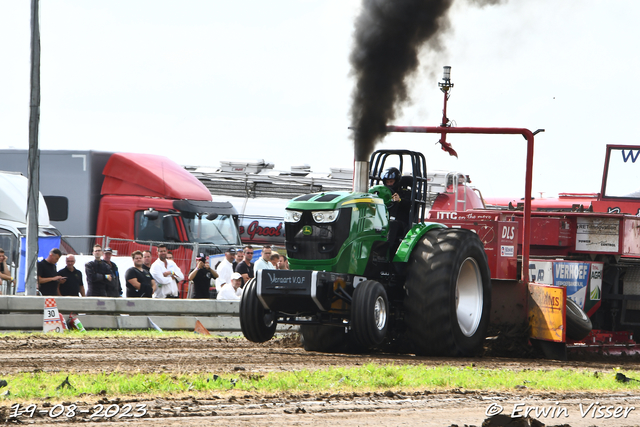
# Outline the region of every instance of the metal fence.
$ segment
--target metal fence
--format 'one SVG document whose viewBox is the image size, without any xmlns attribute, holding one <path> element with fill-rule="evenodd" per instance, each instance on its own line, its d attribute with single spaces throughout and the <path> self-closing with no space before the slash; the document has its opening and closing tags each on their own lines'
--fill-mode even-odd
<svg viewBox="0 0 640 427">
<path fill-rule="evenodd" d="M 109 247 L 113 250 L 112 261 L 117 265 L 124 294 L 126 294 L 124 275 L 127 269 L 133 266 L 131 255 L 135 250 L 150 251 L 152 255 L 152 262 L 157 259 L 157 245 L 164 244 L 186 278 L 178 284 L 181 298 L 188 298 L 190 294 L 190 284 L 186 277 L 196 266 L 196 257 L 201 253 L 207 255 L 212 268 L 224 258 L 224 251 L 229 247 L 209 244 L 157 241 L 146 241 L 116 238 L 105 236 L 90 235 L 78 236 L 67 235 L 61 237 L 60 248 L 63 254 L 57 265 L 58 271 L 66 266 L 65 259 L 67 254 L 74 254 L 76 258 L 76 267 L 84 274 L 84 264 L 94 259 L 92 253 L 93 245 L 98 244 L 105 248 Z M 4 295 L 15 295 L 17 287 L 0 280 L 0 292 Z M 14 277 L 18 276 L 16 267 L 18 260 L 10 259 L 12 254 L 8 253 L 7 264 L 12 270 Z M 254 259 L 260 258 L 261 250 L 255 249 Z M 86 290 L 86 277 L 83 278 Z"/>
<path fill-rule="evenodd" d="M 173 260 L 181 270 L 186 278 L 178 284 L 180 298 L 188 298 L 190 294 L 190 284 L 186 276 L 196 267 L 196 257 L 201 253 L 207 255 L 212 268 L 224 258 L 225 247 L 209 244 L 159 241 L 145 241 L 115 238 L 107 236 L 62 236 L 61 250 L 65 254 L 76 254 L 77 268 L 84 272 L 84 263 L 92 259 L 92 248 L 94 244 L 100 244 L 103 248 L 110 247 L 113 251 L 112 261 L 118 266 L 122 284 L 124 289 L 124 275 L 127 269 L 133 265 L 131 254 L 136 250 L 152 252 L 152 262 L 157 259 L 157 246 L 164 243 L 170 253 Z M 64 256 L 57 267 L 64 268 Z"/>
</svg>

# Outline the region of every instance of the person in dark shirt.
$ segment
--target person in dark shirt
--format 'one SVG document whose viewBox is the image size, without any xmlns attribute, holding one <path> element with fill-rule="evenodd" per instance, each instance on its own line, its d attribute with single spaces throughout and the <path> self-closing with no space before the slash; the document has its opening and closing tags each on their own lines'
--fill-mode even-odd
<svg viewBox="0 0 640 427">
<path fill-rule="evenodd" d="M 102 253 L 104 253 L 103 258 L 104 262 L 109 265 L 113 274 L 109 286 L 107 286 L 107 296 L 112 297 L 122 297 L 122 288 L 120 280 L 119 271 L 117 265 L 111 261 L 111 257 L 113 252 L 111 248 L 107 246 Z"/>
<path fill-rule="evenodd" d="M 143 268 L 142 252 L 138 251 L 134 251 L 131 255 L 135 266 L 130 268 L 126 271 L 125 276 L 127 291 L 127 297 L 142 297 L 151 298 L 157 287 L 156 283 L 153 279 L 149 271 Z"/>
<path fill-rule="evenodd" d="M 150 251 L 144 251 L 142 252 L 143 256 L 143 264 L 142 268 L 146 270 L 146 271 L 150 271 L 150 268 L 152 264 L 152 255 Z"/>
<path fill-rule="evenodd" d="M 237 265 L 243 261 L 244 257 L 244 251 L 241 247 L 240 249 L 237 249 L 235 257 L 235 259 L 232 264 L 233 264 L 233 272 L 237 271 L 236 270 Z"/>
<path fill-rule="evenodd" d="M 243 284 L 247 282 L 254 277 L 254 265 L 251 261 L 253 257 L 253 248 L 250 246 L 246 246 L 244 249 L 244 260 L 236 265 L 236 272 L 240 273 L 243 280 Z"/>
<path fill-rule="evenodd" d="M 75 256 L 71 254 L 66 256 L 66 267 L 58 271 L 59 275 L 67 279 L 65 282 L 60 284 L 60 295 L 65 296 L 76 296 L 80 295 L 85 296 L 85 291 L 81 271 L 75 268 Z"/>
<path fill-rule="evenodd" d="M 56 265 L 61 255 L 61 251 L 57 248 L 52 248 L 47 258 L 37 263 L 37 273 L 38 289 L 43 296 L 61 296 L 59 288 L 60 283 L 64 283 L 66 279 L 58 274 Z"/>
<path fill-rule="evenodd" d="M 110 285 L 113 274 L 109 265 L 101 259 L 103 253 L 101 246 L 96 244 L 93 248 L 93 254 L 95 259 L 85 264 L 85 269 L 88 291 L 86 296 L 107 296 L 107 289 Z"/>
<path fill-rule="evenodd" d="M 195 269 L 190 272 L 188 278 L 193 282 L 194 286 L 193 291 L 194 289 L 193 299 L 206 299 L 210 298 L 211 280 L 217 278 L 218 276 L 217 272 L 211 268 L 206 256 L 207 255 L 201 254 L 196 258 L 197 264 Z"/>
<path fill-rule="evenodd" d="M 407 231 L 411 225 L 411 219 L 409 215 L 411 207 L 411 191 L 400 187 L 400 180 L 402 176 L 400 172 L 397 168 L 393 167 L 384 172 L 383 179 L 383 184 L 390 189 L 392 195 L 391 206 L 388 208 L 390 219 L 399 221 L 403 227 L 402 231 L 403 233 Z"/>
</svg>

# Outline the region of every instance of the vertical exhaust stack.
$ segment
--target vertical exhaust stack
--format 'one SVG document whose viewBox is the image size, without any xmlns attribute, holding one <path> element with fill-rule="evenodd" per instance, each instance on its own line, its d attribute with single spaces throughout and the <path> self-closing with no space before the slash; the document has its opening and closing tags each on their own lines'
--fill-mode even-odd
<svg viewBox="0 0 640 427">
<path fill-rule="evenodd" d="M 368 182 L 369 178 L 368 174 L 369 165 L 368 161 L 364 161 L 356 160 L 354 166 L 353 189 L 354 192 L 368 192 Z"/>
</svg>

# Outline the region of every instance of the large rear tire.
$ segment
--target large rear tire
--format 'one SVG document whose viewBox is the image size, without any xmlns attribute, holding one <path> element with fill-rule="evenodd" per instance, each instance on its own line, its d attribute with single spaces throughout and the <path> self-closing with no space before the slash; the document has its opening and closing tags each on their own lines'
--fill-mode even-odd
<svg viewBox="0 0 640 427">
<path fill-rule="evenodd" d="M 277 325 L 275 317 L 271 311 L 265 310 L 257 295 L 255 279 L 251 279 L 245 286 L 240 303 L 240 308 L 239 313 L 242 332 L 247 339 L 253 342 L 260 343 L 268 341 L 273 337 Z"/>
<path fill-rule="evenodd" d="M 385 289 L 378 281 L 368 280 L 358 284 L 352 296 L 351 313 L 351 324 L 355 337 L 358 342 L 365 350 L 380 345 L 385 338 L 388 329 L 389 313 L 389 308 L 388 298 Z"/>
<path fill-rule="evenodd" d="M 489 322 L 491 295 L 491 281 L 487 259 L 482 242 L 474 232 L 463 229 L 436 229 L 428 231 L 414 249 L 407 267 L 407 278 L 405 284 L 405 321 L 408 340 L 417 354 L 444 356 L 473 356 L 481 353 Z"/>
</svg>

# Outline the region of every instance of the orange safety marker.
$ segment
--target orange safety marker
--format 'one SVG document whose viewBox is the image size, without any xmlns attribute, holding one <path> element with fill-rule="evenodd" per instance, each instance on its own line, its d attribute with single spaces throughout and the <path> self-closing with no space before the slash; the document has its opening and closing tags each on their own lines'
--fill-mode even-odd
<svg viewBox="0 0 640 427">
<path fill-rule="evenodd" d="M 45 333 L 53 331 L 58 332 L 63 332 L 63 326 L 60 319 L 60 315 L 58 311 L 56 303 L 54 298 L 45 298 L 44 311 L 43 332 Z"/>
<path fill-rule="evenodd" d="M 205 335 L 211 335 L 210 333 L 203 325 L 199 320 L 196 320 L 194 332 L 197 333 Z"/>
</svg>

